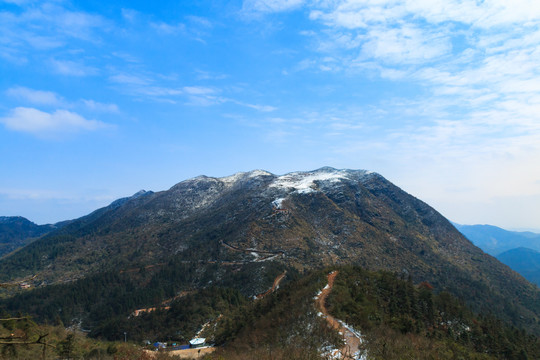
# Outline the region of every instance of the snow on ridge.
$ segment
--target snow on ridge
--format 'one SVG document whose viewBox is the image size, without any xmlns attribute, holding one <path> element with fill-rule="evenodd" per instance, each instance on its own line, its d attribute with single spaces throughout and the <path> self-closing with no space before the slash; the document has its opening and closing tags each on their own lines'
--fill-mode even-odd
<svg viewBox="0 0 540 360">
<path fill-rule="evenodd" d="M 253 178 L 259 176 L 269 176 L 274 175 L 269 172 L 262 170 L 257 170 L 259 169 L 248 172 L 239 172 L 229 176 L 219 178 L 217 179 L 221 181 L 228 185 L 229 185 L 233 184 L 239 180 L 247 177 L 248 178 Z"/>
<path fill-rule="evenodd" d="M 349 179 L 347 171 L 333 169 L 329 171 L 301 172 L 296 172 L 280 176 L 273 181 L 269 186 L 272 187 L 285 189 L 292 188 L 301 193 L 308 193 L 313 191 L 312 187 L 315 181 L 325 181 L 338 182 L 344 179 Z"/>
<path fill-rule="evenodd" d="M 273 207 L 277 209 L 282 209 L 282 202 L 286 199 L 284 198 L 277 198 L 279 199 L 275 199 L 272 203 Z"/>
<path fill-rule="evenodd" d="M 249 172 L 249 177 L 266 176 L 272 176 L 273 174 L 267 171 L 259 169 L 254 170 Z"/>
</svg>

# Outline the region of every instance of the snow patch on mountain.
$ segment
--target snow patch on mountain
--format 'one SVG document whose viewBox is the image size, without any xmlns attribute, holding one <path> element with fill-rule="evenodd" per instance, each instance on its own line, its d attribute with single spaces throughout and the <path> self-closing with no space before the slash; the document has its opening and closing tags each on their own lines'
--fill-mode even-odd
<svg viewBox="0 0 540 360">
<path fill-rule="evenodd" d="M 348 179 L 348 172 L 334 169 L 330 171 L 319 171 L 307 173 L 301 172 L 296 172 L 277 177 L 269 186 L 270 187 L 284 189 L 293 189 L 300 193 L 309 193 L 315 191 L 315 181 L 323 181 L 338 182 L 344 179 Z"/>
<path fill-rule="evenodd" d="M 240 180 L 245 179 L 254 178 L 260 176 L 273 176 L 273 174 L 263 170 L 252 170 L 254 171 L 246 172 L 239 172 L 229 176 L 219 178 L 219 180 L 229 186 L 232 185 Z"/>
<path fill-rule="evenodd" d="M 273 207 L 276 209 L 282 209 L 282 202 L 286 199 L 284 198 L 277 198 L 279 199 L 275 199 L 272 203 Z"/>
</svg>

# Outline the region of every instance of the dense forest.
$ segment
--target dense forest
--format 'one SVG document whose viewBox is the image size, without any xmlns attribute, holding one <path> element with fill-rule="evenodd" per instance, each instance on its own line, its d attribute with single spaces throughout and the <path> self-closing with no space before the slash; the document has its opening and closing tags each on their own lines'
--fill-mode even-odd
<svg viewBox="0 0 540 360">
<path fill-rule="evenodd" d="M 0 307 L 8 312 L 30 314 L 38 322 L 52 324 L 63 323 L 69 326 L 75 325 L 85 330 L 103 329 L 98 333 L 111 341 L 122 339 L 124 330 L 118 333 L 104 330 L 113 319 L 126 319 L 136 309 L 158 306 L 171 303 L 180 294 L 191 293 L 191 295 L 181 298 L 180 302 L 188 301 L 194 297 L 202 297 L 193 289 L 201 289 L 203 295 L 208 287 L 233 291 L 237 299 L 233 303 L 245 301 L 249 294 L 262 293 L 270 287 L 275 277 L 285 269 L 282 265 L 270 262 L 262 268 L 253 264 L 246 264 L 239 266 L 222 266 L 218 263 L 198 263 L 195 267 L 192 262 L 178 258 L 157 266 L 131 269 L 121 272 L 105 272 L 68 283 L 39 287 L 30 291 L 22 291 L 0 300 Z M 197 318 L 189 317 L 194 327 L 199 326 Z M 289 268 L 289 277 L 294 276 L 295 270 Z M 252 276 L 255 272 L 259 276 L 255 283 Z"/>
<path fill-rule="evenodd" d="M 447 292 L 438 292 L 428 283 L 424 282 L 415 286 L 410 278 L 404 279 L 393 274 L 385 272 L 369 272 L 357 267 L 343 267 L 335 281 L 333 290 L 328 300 L 329 306 L 332 314 L 359 329 L 366 334 L 366 346 L 371 359 L 430 358 L 437 355 L 439 359 L 453 359 L 457 358 L 470 359 L 540 359 L 540 343 L 537 337 L 502 322 L 490 314 L 477 315 L 472 312 L 459 300 Z"/>
<path fill-rule="evenodd" d="M 207 277 L 197 274 L 180 262 L 168 264 L 152 273 L 144 269 L 122 274 L 105 273 L 69 284 L 52 286 L 25 293 L 3 301 L 3 309 L 25 308 L 25 312 L 18 312 L 17 319 L 3 322 L 1 330 L 5 334 L 17 330 L 26 339 L 32 339 L 32 346 L 21 347 L 14 343 L 2 343 L 2 357 L 47 351 L 45 359 L 68 351 L 76 358 L 92 358 L 91 353 L 99 358 L 113 358 L 122 346 L 108 341 L 121 341 L 125 337 L 141 351 L 145 342 L 164 341 L 186 343 L 206 324 L 201 334 L 219 349 L 207 359 L 320 359 L 325 349 L 341 347 L 341 336 L 326 323 L 314 306 L 314 297 L 327 283 L 326 275 L 333 269 L 339 272 L 325 305 L 332 315 L 350 325 L 362 334 L 362 347 L 370 359 L 540 359 L 540 343 L 537 337 L 502 322 L 490 314 L 476 314 L 455 297 L 444 291 L 439 291 L 427 282 L 415 283 L 410 277 L 382 271 L 374 272 L 351 266 L 314 271 L 301 274 L 291 271 L 278 290 L 258 300 L 250 299 L 239 289 L 225 285 L 238 284 L 244 271 L 231 272 L 222 277 L 221 284 L 215 283 L 214 268 L 207 269 Z M 65 331 L 64 319 L 73 320 L 85 308 L 91 309 L 83 324 L 92 330 L 86 335 L 78 331 Z M 204 281 L 209 285 L 201 289 L 179 292 L 174 286 L 180 278 L 184 284 Z M 131 315 L 140 303 L 156 307 L 155 311 Z M 144 352 L 134 351 L 125 359 L 142 359 Z M 282 270 L 269 265 L 268 280 Z M 34 314 L 34 319 L 49 324 L 39 326 L 23 314 Z M 39 337 L 46 334 L 49 338 L 49 349 Z M 136 287 L 135 282 L 145 280 L 145 288 Z M 4 318 L 10 317 L 5 311 Z"/>
</svg>

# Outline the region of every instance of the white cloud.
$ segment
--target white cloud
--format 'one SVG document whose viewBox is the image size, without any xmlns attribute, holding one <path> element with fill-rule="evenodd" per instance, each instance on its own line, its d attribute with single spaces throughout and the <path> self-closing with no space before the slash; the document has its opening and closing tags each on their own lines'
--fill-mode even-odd
<svg viewBox="0 0 540 360">
<path fill-rule="evenodd" d="M 69 38 L 74 38 L 93 42 L 97 40 L 97 31 L 103 31 L 110 27 L 108 23 L 103 17 L 84 12 L 71 11 L 54 3 L 48 2 L 44 2 L 36 6 L 22 6 L 23 11 L 19 13 L 5 11 L 0 14 L 3 25 L 0 29 L 0 34 L 6 37 L 9 41 L 10 46 L 26 51 L 31 51 L 31 49 L 48 49 L 63 46 Z M 19 5 L 24 5 L 23 1 Z"/>
<path fill-rule="evenodd" d="M 97 68 L 87 66 L 79 62 L 72 61 L 51 59 L 50 62 L 52 69 L 57 73 L 62 75 L 73 76 L 79 76 L 79 77 L 95 75 L 99 72 Z"/>
<path fill-rule="evenodd" d="M 28 189 L 30 188 L 0 188 L 0 196 L 15 200 L 45 200 L 72 201 L 78 202 L 96 201 L 109 203 L 119 198 L 122 195 L 114 195 L 107 193 L 104 191 L 86 191 L 86 194 L 81 194 L 80 192 L 72 193 L 60 190 L 56 190 L 36 188 Z M 107 204 L 103 204 L 104 207 Z"/>
<path fill-rule="evenodd" d="M 20 20 L 26 22 L 33 22 L 35 29 L 39 28 L 42 31 L 51 32 L 57 35 L 81 39 L 87 41 L 96 41 L 96 30 L 103 31 L 109 27 L 109 22 L 101 16 L 79 11 L 72 11 L 53 3 L 43 3 L 41 7 L 29 9 L 21 15 Z"/>
<path fill-rule="evenodd" d="M 484 1 L 470 0 L 389 0 L 385 1 L 373 0 L 339 0 L 337 1 L 311 1 L 312 8 L 310 17 L 315 20 L 322 20 L 329 25 L 345 27 L 350 29 L 359 28 L 364 28 L 375 23 L 386 24 L 404 20 L 411 21 L 415 19 L 423 19 L 429 23 L 438 25 L 448 22 L 461 23 L 481 28 L 490 28 L 496 26 L 506 26 L 518 23 L 528 24 L 536 22 L 540 19 L 540 4 L 534 0 L 488 0 Z"/>
<path fill-rule="evenodd" d="M 243 10 L 251 12 L 251 11 L 267 13 L 276 12 L 281 12 L 291 10 L 297 8 L 301 6 L 305 3 L 305 0 L 245 0 L 243 4 Z"/>
<path fill-rule="evenodd" d="M 144 95 L 158 98 L 171 97 L 176 97 L 180 95 L 184 94 L 183 90 L 178 88 L 159 86 L 147 86 L 145 87 L 141 87 L 136 91 L 140 94 Z"/>
<path fill-rule="evenodd" d="M 215 93 L 215 90 L 211 88 L 206 87 L 188 86 L 187 86 L 182 89 L 188 94 L 193 95 L 206 95 Z"/>
<path fill-rule="evenodd" d="M 263 112 L 271 112 L 277 110 L 277 108 L 269 105 L 248 104 L 246 103 L 238 103 L 241 105 L 257 110 Z"/>
<path fill-rule="evenodd" d="M 212 22 L 208 19 L 203 17 L 197 16 L 187 16 L 187 19 L 191 22 L 195 24 L 199 25 L 205 28 L 212 28 L 213 26 Z"/>
<path fill-rule="evenodd" d="M 41 105 L 47 105 L 56 106 L 65 102 L 58 94 L 50 91 L 45 91 L 35 90 L 20 86 L 16 86 L 11 88 L 6 91 L 6 95 L 13 97 L 20 100 L 34 104 Z"/>
<path fill-rule="evenodd" d="M 84 105 L 84 106 L 90 110 L 99 112 L 118 113 L 119 109 L 117 105 L 116 104 L 104 103 L 97 102 L 93 100 L 82 99 L 81 101 Z"/>
<path fill-rule="evenodd" d="M 64 133 L 70 133 L 82 131 L 92 131 L 111 127 L 112 126 L 97 120 L 89 120 L 76 113 L 65 110 L 57 110 L 52 113 L 44 112 L 34 108 L 17 107 L 6 117 L 0 118 L 0 122 L 4 124 L 6 128 L 15 131 L 28 133 L 39 136 L 45 136 Z"/>
<path fill-rule="evenodd" d="M 254 104 L 227 97 L 222 95 L 223 89 L 205 86 L 184 86 L 180 87 L 174 86 L 161 86 L 156 84 L 163 82 L 159 80 L 167 79 L 167 77 L 157 74 L 150 75 L 130 74 L 122 74 L 110 76 L 110 81 L 123 85 L 125 91 L 129 94 L 148 97 L 155 101 L 166 102 L 174 104 L 178 103 L 178 99 L 186 99 L 185 105 L 208 107 L 228 103 L 234 104 L 264 112 L 270 112 L 276 110 L 274 106 L 266 105 Z M 176 82 L 175 77 L 169 80 Z"/>
<path fill-rule="evenodd" d="M 431 32 L 431 33 L 414 26 L 406 24 L 398 28 L 378 28 L 370 29 L 365 37 L 365 41 L 362 46 L 362 54 L 367 58 L 379 59 L 384 62 L 388 62 L 393 64 L 422 63 L 426 62 L 450 53 L 451 49 L 450 43 L 447 35 L 443 33 Z"/>
<path fill-rule="evenodd" d="M 152 23 L 151 26 L 157 30 L 159 32 L 169 35 L 173 35 L 181 33 L 183 33 L 187 30 L 185 25 L 181 23 L 173 24 L 173 25 L 162 22 L 158 22 L 160 23 Z"/>
<path fill-rule="evenodd" d="M 121 14 L 124 19 L 130 22 L 135 22 L 140 13 L 138 11 L 131 9 L 122 8 L 121 10 Z"/>
<path fill-rule="evenodd" d="M 26 189 L 4 188 L 0 188 L 0 196 L 4 196 L 10 199 L 17 200 L 38 200 L 59 199 L 64 200 L 72 198 L 58 191 L 49 190 L 41 189 Z"/>
<path fill-rule="evenodd" d="M 14 4 L 19 6 L 24 4 L 33 2 L 33 0 L 1 0 L 4 2 Z"/>
<path fill-rule="evenodd" d="M 20 86 L 15 86 L 5 91 L 6 95 L 15 99 L 21 102 L 35 105 L 48 106 L 74 108 L 79 108 L 83 107 L 88 110 L 99 112 L 118 113 L 119 109 L 116 104 L 104 103 L 89 99 L 81 99 L 74 102 L 70 102 L 66 100 L 61 96 L 54 92 L 50 91 L 45 91 L 32 89 Z"/>
<path fill-rule="evenodd" d="M 246 103 L 244 102 L 231 99 L 223 99 L 226 101 L 231 102 L 235 104 L 253 109 L 262 112 L 272 112 L 276 110 L 277 110 L 277 108 L 269 105 L 265 105 Z"/>
<path fill-rule="evenodd" d="M 130 74 L 129 74 L 122 73 L 110 76 L 109 80 L 116 83 L 131 85 L 148 85 L 151 81 L 149 78 L 142 76 Z"/>
</svg>

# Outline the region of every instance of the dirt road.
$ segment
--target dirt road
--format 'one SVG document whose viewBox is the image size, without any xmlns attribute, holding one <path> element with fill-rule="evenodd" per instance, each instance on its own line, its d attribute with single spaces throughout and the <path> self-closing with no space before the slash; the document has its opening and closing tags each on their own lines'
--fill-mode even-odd
<svg viewBox="0 0 540 360">
<path fill-rule="evenodd" d="M 164 352 L 163 353 L 168 355 L 177 357 L 182 358 L 193 359 L 197 359 L 211 353 L 217 349 L 214 347 L 206 347 L 204 348 L 197 348 L 181 350 L 176 350 Z M 157 354 L 153 351 L 145 350 L 145 352 L 150 358 L 155 358 Z"/>
<path fill-rule="evenodd" d="M 284 271 L 284 272 L 276 277 L 271 288 L 264 293 L 260 294 L 256 296 L 256 299 L 260 299 L 273 292 L 277 289 L 280 283 L 286 275 L 286 271 Z"/>
<path fill-rule="evenodd" d="M 316 306 L 326 319 L 330 326 L 334 329 L 338 330 L 343 336 L 345 344 L 340 350 L 342 359 L 357 359 L 354 354 L 358 354 L 361 341 L 360 338 L 338 320 L 331 315 L 329 313 L 326 307 L 326 299 L 332 290 L 334 281 L 339 272 L 337 271 L 332 271 L 328 276 L 328 284 L 316 298 L 315 303 Z"/>
<path fill-rule="evenodd" d="M 182 358 L 194 359 L 193 358 L 197 359 L 211 353 L 215 351 L 217 349 L 214 347 L 207 347 L 205 348 L 181 350 L 171 351 L 168 354 L 172 356 L 176 356 Z"/>
</svg>

